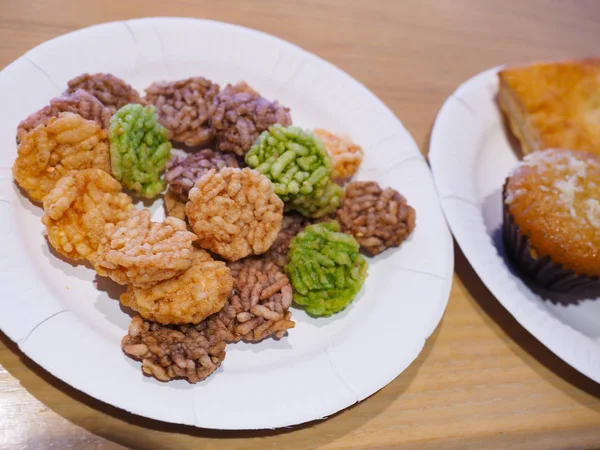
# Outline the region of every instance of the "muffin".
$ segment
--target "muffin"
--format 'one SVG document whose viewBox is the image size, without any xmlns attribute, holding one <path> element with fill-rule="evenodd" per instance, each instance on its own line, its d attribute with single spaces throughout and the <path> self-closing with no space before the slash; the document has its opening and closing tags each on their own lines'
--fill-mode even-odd
<svg viewBox="0 0 600 450">
<path fill-rule="evenodd" d="M 527 155 L 512 172 L 506 181 L 503 192 L 504 221 L 503 226 L 503 240 L 508 257 L 519 271 L 542 287 L 561 292 L 576 292 L 599 286 L 600 266 L 600 156 L 581 151 L 571 150 L 549 149 Z"/>
</svg>

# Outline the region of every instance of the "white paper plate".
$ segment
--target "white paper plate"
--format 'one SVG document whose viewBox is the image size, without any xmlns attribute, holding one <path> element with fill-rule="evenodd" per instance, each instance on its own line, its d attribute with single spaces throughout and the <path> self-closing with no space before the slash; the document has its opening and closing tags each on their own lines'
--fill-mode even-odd
<svg viewBox="0 0 600 450">
<path fill-rule="evenodd" d="M 0 327 L 27 355 L 57 377 L 96 398 L 139 415 L 166 421 L 220 429 L 246 429 L 282 427 L 325 417 L 366 398 L 390 382 L 415 359 L 440 320 L 447 303 L 453 270 L 453 248 L 428 167 L 410 135 L 390 110 L 360 83 L 325 61 L 277 38 L 244 28 L 205 20 L 154 18 L 98 25 L 53 39 L 28 52 L 0 73 L 3 100 L 0 109 L 1 168 L 0 215 Z M 21 195 L 11 179 L 10 168 L 16 155 L 15 132 L 18 121 L 42 106 L 64 89 L 68 80 L 83 72 L 109 72 L 123 78 L 141 91 L 153 81 L 203 75 L 222 84 L 244 79 L 266 96 L 290 106 L 295 124 L 308 128 L 318 126 L 349 134 L 367 153 L 358 178 L 375 180 L 402 192 L 417 211 L 417 229 L 401 249 L 392 250 L 371 261 L 369 277 L 361 294 L 348 309 L 332 318 L 312 319 L 299 309 L 292 312 L 297 325 L 286 338 L 254 344 L 230 344 L 223 366 L 207 380 L 193 386 L 184 381 L 161 383 L 141 375 L 140 364 L 122 355 L 120 341 L 131 319 L 121 311 L 114 292 L 111 299 L 103 289 L 112 286 L 83 265 L 75 267 L 51 254 L 40 221 L 43 212 Z M 162 205 L 153 205 L 156 219 L 161 215 Z"/>
<path fill-rule="evenodd" d="M 600 299 L 581 299 L 576 303 L 563 302 L 572 298 L 555 296 L 545 299 L 533 292 L 510 268 L 506 261 L 499 231 L 502 221 L 501 189 L 509 171 L 518 161 L 517 155 L 511 146 L 496 100 L 498 86 L 497 69 L 492 69 L 475 76 L 460 86 L 444 104 L 436 120 L 432 133 L 429 156 L 435 182 L 446 217 L 453 233 L 463 252 L 481 279 L 500 302 L 526 329 L 563 360 L 595 381 L 600 383 Z"/>
</svg>

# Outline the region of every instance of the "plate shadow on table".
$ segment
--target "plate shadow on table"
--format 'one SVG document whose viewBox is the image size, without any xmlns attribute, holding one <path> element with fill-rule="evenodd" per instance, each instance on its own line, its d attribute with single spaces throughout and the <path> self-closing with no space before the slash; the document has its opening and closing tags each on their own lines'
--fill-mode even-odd
<svg viewBox="0 0 600 450">
<path fill-rule="evenodd" d="M 421 366 L 427 359 L 431 352 L 441 328 L 441 321 L 432 335 L 428 338 L 422 351 L 416 360 L 400 375 L 392 382 L 369 398 L 331 416 L 325 420 L 317 420 L 295 426 L 272 430 L 251 430 L 229 431 L 205 429 L 186 425 L 172 424 L 138 416 L 102 402 L 75 389 L 49 373 L 25 356 L 7 336 L 0 332 L 0 340 L 21 362 L 15 365 L 14 359 L 0 360 L 0 364 L 21 383 L 24 388 L 39 401 L 59 415 L 72 423 L 108 440 L 133 448 L 152 448 L 156 443 L 153 433 L 133 433 L 120 427 L 108 425 L 106 420 L 97 420 L 100 413 L 109 416 L 109 420 L 123 421 L 133 426 L 159 432 L 183 434 L 188 436 L 209 439 L 248 439 L 282 435 L 291 432 L 301 432 L 307 437 L 305 449 L 324 445 L 354 431 L 388 409 L 390 405 L 408 389 L 417 375 Z M 73 402 L 79 402 L 90 408 L 89 412 L 82 412 L 81 408 L 73 408 Z M 197 447 L 198 441 L 189 443 L 193 448 Z M 53 389 L 48 389 L 48 384 L 58 391 L 58 395 Z M 64 396 L 69 397 L 71 401 L 65 401 Z"/>
<path fill-rule="evenodd" d="M 501 328 L 504 333 L 516 343 L 519 347 L 547 369 L 570 384 L 591 395 L 600 398 L 600 385 L 579 372 L 549 350 L 523 327 L 516 320 L 496 299 L 479 278 L 456 243 L 455 244 L 455 272 L 476 303 L 481 309 L 488 316 Z M 564 390 L 560 381 L 552 377 L 547 380 L 576 401 L 581 401 L 572 396 L 570 390 Z M 540 367 L 532 364 L 518 353 L 515 353 L 523 362 L 527 364 L 541 376 Z M 585 406 L 600 412 L 600 407 L 587 404 Z"/>
</svg>

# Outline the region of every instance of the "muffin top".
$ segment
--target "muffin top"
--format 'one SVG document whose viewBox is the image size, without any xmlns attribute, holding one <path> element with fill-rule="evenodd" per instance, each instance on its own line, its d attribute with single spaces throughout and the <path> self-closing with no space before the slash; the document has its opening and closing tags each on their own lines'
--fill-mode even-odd
<svg viewBox="0 0 600 450">
<path fill-rule="evenodd" d="M 550 149 L 529 154 L 515 168 L 507 180 L 504 200 L 509 212 L 522 235 L 527 235 L 535 257 L 548 255 L 554 263 L 561 264 L 564 269 L 589 276 L 600 276 L 600 156 L 581 151 L 556 149 Z"/>
</svg>

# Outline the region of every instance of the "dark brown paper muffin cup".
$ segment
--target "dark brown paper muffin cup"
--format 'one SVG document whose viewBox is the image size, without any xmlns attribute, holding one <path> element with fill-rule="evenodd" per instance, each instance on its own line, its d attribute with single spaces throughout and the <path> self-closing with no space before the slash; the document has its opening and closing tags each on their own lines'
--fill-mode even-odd
<svg viewBox="0 0 600 450">
<path fill-rule="evenodd" d="M 527 236 L 521 234 L 519 228 L 514 222 L 513 218 L 508 211 L 508 206 L 505 201 L 506 193 L 506 183 L 503 189 L 502 201 L 503 205 L 503 218 L 502 235 L 505 250 L 509 259 L 517 270 L 542 288 L 558 292 L 567 292 L 578 293 L 592 289 L 600 288 L 600 279 L 596 277 L 590 277 L 578 274 L 570 270 L 566 270 L 560 265 L 552 262 L 549 255 L 532 257 L 532 249 Z"/>
</svg>

